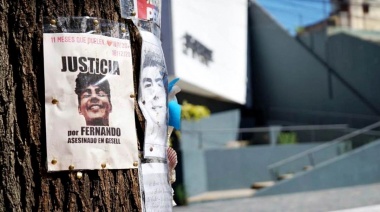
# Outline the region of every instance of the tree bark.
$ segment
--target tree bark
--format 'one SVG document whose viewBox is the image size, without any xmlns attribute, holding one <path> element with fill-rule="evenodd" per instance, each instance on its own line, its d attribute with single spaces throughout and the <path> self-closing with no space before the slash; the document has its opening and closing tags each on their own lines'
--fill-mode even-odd
<svg viewBox="0 0 380 212">
<path fill-rule="evenodd" d="M 46 148 L 44 98 L 44 76 L 42 38 L 43 34 L 42 25 L 44 16 L 50 17 L 67 16 L 89 16 L 123 22 L 120 13 L 119 0 L 83 0 L 79 1 L 67 0 L 0 0 L 0 143 L 1 147 L 0 154 L 0 211 L 141 211 L 141 201 L 137 169 L 121 170 L 96 170 L 82 171 L 83 177 L 78 179 L 75 172 L 60 172 L 48 173 L 46 166 Z M 126 23 L 131 31 L 132 56 L 134 65 L 135 91 L 137 91 L 137 80 L 140 60 L 141 38 L 136 28 L 130 21 Z M 137 118 L 136 122 L 139 142 L 143 140 L 143 118 L 136 103 L 135 107 Z"/>
</svg>

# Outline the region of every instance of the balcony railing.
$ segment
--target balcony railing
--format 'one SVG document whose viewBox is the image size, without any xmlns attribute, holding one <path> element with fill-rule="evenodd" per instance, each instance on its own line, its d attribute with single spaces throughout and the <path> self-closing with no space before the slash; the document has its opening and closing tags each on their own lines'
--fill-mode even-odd
<svg viewBox="0 0 380 212">
<path fill-rule="evenodd" d="M 295 174 L 303 171 L 308 170 L 329 160 L 335 158 L 340 155 L 353 150 L 364 145 L 380 139 L 380 121 L 373 124 L 358 130 L 352 131 L 352 132 L 335 139 L 330 142 L 320 145 L 285 159 L 275 163 L 268 166 L 268 169 L 274 180 L 279 180 L 283 176 L 290 174 Z"/>
</svg>

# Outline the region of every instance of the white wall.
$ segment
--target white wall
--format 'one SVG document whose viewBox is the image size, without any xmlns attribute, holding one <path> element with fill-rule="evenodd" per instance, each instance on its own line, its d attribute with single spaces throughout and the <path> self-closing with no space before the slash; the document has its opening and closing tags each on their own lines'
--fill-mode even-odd
<svg viewBox="0 0 380 212">
<path fill-rule="evenodd" d="M 246 102 L 246 93 L 247 51 L 247 0 L 191 0 L 175 0 L 171 2 L 173 34 L 174 68 L 175 76 L 170 77 L 180 77 L 180 86 L 182 90 L 195 94 L 242 104 Z M 198 57 L 193 58 L 190 49 L 187 55 L 183 53 L 184 45 L 185 41 L 184 36 L 186 33 L 203 45 L 203 46 L 212 51 L 212 60 L 206 66 Z"/>
</svg>

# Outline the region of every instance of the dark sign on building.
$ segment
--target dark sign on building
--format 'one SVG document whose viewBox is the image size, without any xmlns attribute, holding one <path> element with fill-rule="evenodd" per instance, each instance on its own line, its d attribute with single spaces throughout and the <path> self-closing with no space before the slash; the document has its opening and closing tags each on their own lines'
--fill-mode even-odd
<svg viewBox="0 0 380 212">
<path fill-rule="evenodd" d="M 208 66 L 209 62 L 211 62 L 213 61 L 212 56 L 213 51 L 209 49 L 190 35 L 186 33 L 183 37 L 184 41 L 183 46 L 183 53 L 187 55 L 189 54 L 189 50 L 191 51 L 191 55 L 193 58 L 197 58 L 199 61 L 207 66 Z"/>
</svg>

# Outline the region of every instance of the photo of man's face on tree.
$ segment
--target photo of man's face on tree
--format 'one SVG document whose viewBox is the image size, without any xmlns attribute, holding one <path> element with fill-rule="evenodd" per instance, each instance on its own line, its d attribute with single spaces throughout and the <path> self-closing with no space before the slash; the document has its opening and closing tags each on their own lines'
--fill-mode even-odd
<svg viewBox="0 0 380 212">
<path fill-rule="evenodd" d="M 147 113 L 148 118 L 155 124 L 159 126 L 166 125 L 166 114 L 167 110 L 166 103 L 167 105 L 166 89 L 167 79 L 164 62 L 159 55 L 152 52 L 148 52 L 145 56 L 144 62 L 142 66 L 141 81 L 141 99 L 145 109 Z"/>
<path fill-rule="evenodd" d="M 78 97 L 78 111 L 80 115 L 83 115 L 87 126 L 109 126 L 109 115 L 112 111 L 111 97 L 110 90 L 110 86 L 108 81 L 105 75 L 92 74 L 86 73 L 79 73 L 76 80 L 76 85 L 75 92 Z"/>
</svg>

